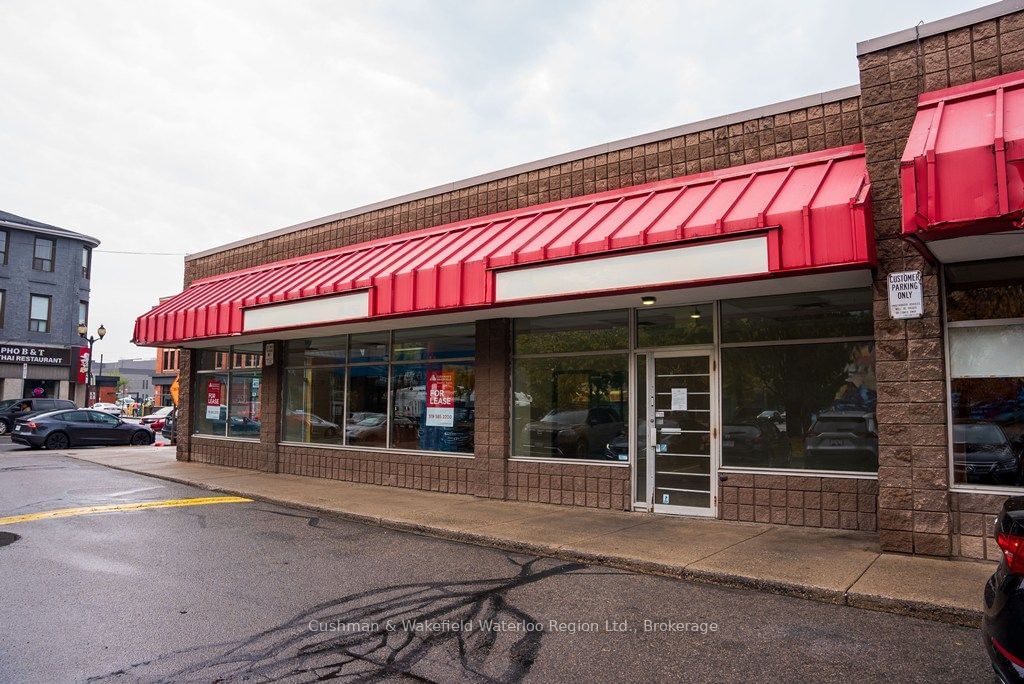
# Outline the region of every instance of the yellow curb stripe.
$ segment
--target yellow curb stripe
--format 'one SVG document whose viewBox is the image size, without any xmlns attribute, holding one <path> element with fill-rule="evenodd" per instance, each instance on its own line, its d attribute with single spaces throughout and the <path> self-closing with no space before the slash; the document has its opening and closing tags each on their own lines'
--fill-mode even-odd
<svg viewBox="0 0 1024 684">
<path fill-rule="evenodd" d="M 251 499 L 234 496 L 216 496 L 214 497 L 205 497 L 104 505 L 61 509 L 4 517 L 0 518 L 0 525 L 5 525 L 38 520 L 60 518 L 101 513 L 165 508 L 228 503 L 239 503 L 250 502 Z"/>
</svg>

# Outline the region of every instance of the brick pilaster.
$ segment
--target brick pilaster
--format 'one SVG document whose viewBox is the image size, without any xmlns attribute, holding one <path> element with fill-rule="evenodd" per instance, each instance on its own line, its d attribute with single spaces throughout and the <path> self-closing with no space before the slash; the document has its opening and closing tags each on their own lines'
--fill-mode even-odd
<svg viewBox="0 0 1024 684">
<path fill-rule="evenodd" d="M 260 390 L 260 444 L 261 456 L 259 470 L 275 473 L 279 471 L 279 463 L 278 444 L 280 440 L 283 380 L 283 343 L 276 341 L 263 343 L 264 351 Z"/>
<path fill-rule="evenodd" d="M 187 349 L 181 349 L 179 363 L 179 401 L 176 417 L 176 459 L 180 461 L 191 461 L 191 436 L 193 432 L 193 415 L 192 398 L 195 378 L 194 373 L 198 351 Z"/>
<path fill-rule="evenodd" d="M 476 326 L 475 406 L 474 443 L 474 466 L 471 475 L 470 492 L 476 496 L 505 499 L 511 434 L 509 430 L 511 365 L 510 321 L 506 319 L 477 321 Z"/>
<path fill-rule="evenodd" d="M 879 266 L 874 285 L 878 391 L 879 455 L 879 536 L 884 550 L 944 556 L 955 552 L 949 488 L 944 349 L 943 343 L 938 272 L 901 238 L 901 208 L 898 172 L 900 159 L 916 113 L 917 98 L 920 93 L 979 80 L 1024 68 L 1024 13 L 1017 13 L 860 56 L 859 62 L 861 81 L 861 112 L 872 192 Z M 890 272 L 921 269 L 924 277 L 925 315 L 921 320 L 894 321 L 888 316 L 886 278 Z"/>
</svg>

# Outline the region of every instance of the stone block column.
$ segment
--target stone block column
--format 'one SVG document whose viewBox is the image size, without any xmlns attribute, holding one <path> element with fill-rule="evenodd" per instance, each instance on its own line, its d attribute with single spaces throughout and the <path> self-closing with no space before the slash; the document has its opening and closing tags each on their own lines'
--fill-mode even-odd
<svg viewBox="0 0 1024 684">
<path fill-rule="evenodd" d="M 509 319 L 480 320 L 476 324 L 475 408 L 474 439 L 474 460 L 469 491 L 476 496 L 502 499 L 506 497 L 506 486 L 510 448 L 511 343 Z"/>
<path fill-rule="evenodd" d="M 282 412 L 283 369 L 284 364 L 283 353 L 283 343 L 276 341 L 264 343 L 263 363 L 260 390 L 260 418 L 261 422 L 259 447 L 261 455 L 259 470 L 276 473 L 279 469 L 278 452 L 278 444 L 281 436 Z"/>
<path fill-rule="evenodd" d="M 194 431 L 194 412 L 193 408 L 195 381 L 195 370 L 198 360 L 198 351 L 184 348 L 180 350 L 179 373 L 179 400 L 176 416 L 176 458 L 180 461 L 191 461 L 191 436 Z"/>
</svg>

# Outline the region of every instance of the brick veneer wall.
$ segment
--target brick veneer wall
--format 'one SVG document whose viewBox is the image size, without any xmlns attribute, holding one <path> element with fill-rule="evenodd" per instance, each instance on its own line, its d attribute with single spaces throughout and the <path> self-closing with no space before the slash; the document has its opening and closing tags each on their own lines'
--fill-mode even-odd
<svg viewBox="0 0 1024 684">
<path fill-rule="evenodd" d="M 765 475 L 725 473 L 726 480 L 721 487 L 721 518 L 731 520 L 866 531 L 875 531 L 877 527 L 877 503 L 878 482 L 873 479 L 843 478 L 790 475 Z"/>
<path fill-rule="evenodd" d="M 878 417 L 880 435 L 879 504 L 879 537 L 885 550 L 937 555 L 985 556 L 984 526 L 976 516 L 994 512 L 1003 497 L 949 493 L 945 385 L 939 283 L 935 270 L 900 238 L 900 193 L 897 167 L 915 116 L 918 94 L 1024 69 L 1024 13 L 1020 12 L 915 41 L 860 55 L 861 112 L 873 198 L 874 219 L 880 265 L 875 280 L 875 328 L 877 345 Z M 886 276 L 892 271 L 920 269 L 924 272 L 925 318 L 901 322 L 889 318 L 886 300 Z"/>
</svg>

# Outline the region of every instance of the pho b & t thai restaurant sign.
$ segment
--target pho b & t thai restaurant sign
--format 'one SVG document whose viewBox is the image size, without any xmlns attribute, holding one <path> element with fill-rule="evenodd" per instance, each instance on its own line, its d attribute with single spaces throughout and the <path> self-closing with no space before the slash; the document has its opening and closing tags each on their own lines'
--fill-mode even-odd
<svg viewBox="0 0 1024 684">
<path fill-rule="evenodd" d="M 919 318 L 923 316 L 922 271 L 891 272 L 888 276 L 888 299 L 890 316 L 894 319 L 908 319 Z"/>
<path fill-rule="evenodd" d="M 14 345 L 0 345 L 0 363 L 23 363 L 52 366 L 70 365 L 71 353 L 70 348 L 48 347 L 33 345 L 18 346 Z"/>
</svg>

